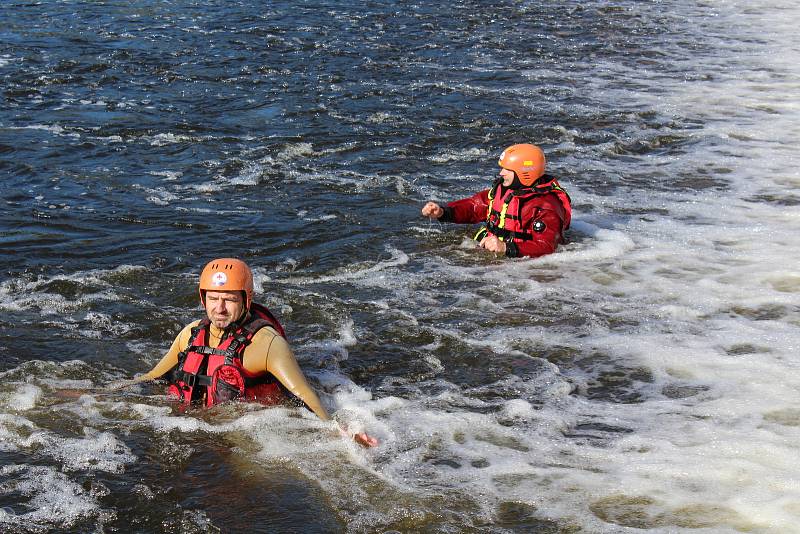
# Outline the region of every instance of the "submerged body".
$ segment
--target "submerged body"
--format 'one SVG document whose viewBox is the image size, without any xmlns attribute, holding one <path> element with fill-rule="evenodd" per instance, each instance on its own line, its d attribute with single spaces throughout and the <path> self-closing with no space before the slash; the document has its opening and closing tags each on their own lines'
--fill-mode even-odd
<svg viewBox="0 0 800 534">
<path fill-rule="evenodd" d="M 207 407 L 231 400 L 255 401 L 270 404 L 287 399 L 286 393 L 300 400 L 323 421 L 332 420 L 316 393 L 307 382 L 286 339 L 282 326 L 266 307 L 253 302 L 253 277 L 249 267 L 239 259 L 221 258 L 208 263 L 201 273 L 199 287 L 199 296 L 207 317 L 191 323 L 183 328 L 161 360 L 148 372 L 119 386 L 164 378 L 170 382 L 170 392 L 185 405 L 200 401 Z M 350 435 L 360 445 L 370 447 L 379 444 L 376 439 L 363 432 L 352 434 L 339 425 L 342 435 Z"/>
<path fill-rule="evenodd" d="M 448 203 L 442 210 L 442 216 L 438 219 L 443 222 L 466 223 L 485 223 L 484 228 L 474 237 L 478 241 L 493 237 L 505 244 L 504 253 L 510 257 L 528 256 L 534 257 L 552 253 L 564 240 L 563 233 L 569 226 L 571 219 L 571 210 L 569 198 L 554 178 L 544 174 L 543 187 L 514 188 L 498 183 L 492 188 L 484 190 L 470 197 Z"/>
<path fill-rule="evenodd" d="M 202 401 L 207 407 L 233 398 L 218 395 L 218 388 L 212 388 L 210 382 L 224 365 L 232 366 L 243 377 L 242 390 L 235 398 L 271 404 L 285 400 L 284 390 L 300 400 L 323 420 L 329 420 L 330 416 L 322 405 L 317 395 L 307 382 L 278 323 L 269 324 L 249 312 L 244 320 L 234 328 L 221 328 L 210 321 L 198 320 L 184 327 L 173 342 L 169 350 L 158 364 L 141 378 L 148 380 L 165 378 L 171 383 L 170 392 L 183 402 Z M 198 382 L 199 388 L 187 378 L 186 374 L 207 378 L 207 383 Z M 227 381 L 224 375 L 220 381 L 229 384 L 235 383 L 229 370 Z M 232 350 L 231 343 L 238 339 L 249 339 Z M 209 354 L 202 354 L 204 346 L 210 349 Z M 195 363 L 188 367 L 188 374 L 186 363 Z M 213 354 L 214 349 L 221 353 Z M 253 307 L 264 308 L 254 304 Z"/>
<path fill-rule="evenodd" d="M 427 202 L 422 209 L 422 215 L 443 222 L 467 223 L 483 223 L 483 227 L 474 237 L 481 248 L 510 257 L 534 257 L 552 253 L 564 239 L 563 232 L 569 227 L 571 220 L 571 202 L 569 196 L 554 177 L 545 174 L 545 157 L 540 148 L 529 144 L 518 144 L 507 148 L 501 155 L 498 163 L 501 168 L 498 178 L 491 188 L 479 192 L 470 197 L 451 202 L 443 207 L 434 202 Z"/>
</svg>

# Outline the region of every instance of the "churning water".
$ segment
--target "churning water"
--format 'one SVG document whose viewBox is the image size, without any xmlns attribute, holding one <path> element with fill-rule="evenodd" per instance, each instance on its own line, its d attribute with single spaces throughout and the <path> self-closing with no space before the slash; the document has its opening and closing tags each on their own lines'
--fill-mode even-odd
<svg viewBox="0 0 800 534">
<path fill-rule="evenodd" d="M 800 532 L 800 202 L 797 146 L 800 140 L 800 6 L 790 0 L 564 2 L 460 0 L 442 3 L 373 1 L 227 2 L 51 0 L 0 4 L 0 170 L 3 190 L 0 241 L 0 530 L 14 532 Z M 284 321 L 299 360 L 335 417 L 377 435 L 382 445 L 363 451 L 304 410 L 233 405 L 179 415 L 155 386 L 104 395 L 97 387 L 147 370 L 158 361 L 182 325 L 198 317 L 195 283 L 205 261 L 232 254 L 254 266 L 259 297 Z M 428 222 L 418 215 L 425 199 L 459 199 L 489 185 L 503 147 L 525 141 L 541 144 L 575 204 L 569 243 L 547 258 L 508 260 L 485 254 L 467 240 L 472 228 Z"/>
</svg>

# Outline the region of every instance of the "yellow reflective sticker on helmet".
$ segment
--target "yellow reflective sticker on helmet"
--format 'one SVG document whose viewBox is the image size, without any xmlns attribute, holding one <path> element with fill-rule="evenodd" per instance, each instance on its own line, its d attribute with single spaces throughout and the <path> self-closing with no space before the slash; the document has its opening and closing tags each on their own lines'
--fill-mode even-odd
<svg viewBox="0 0 800 534">
<path fill-rule="evenodd" d="M 525 166 L 531 166 L 533 165 L 533 161 L 531 160 L 527 160 L 523 162 L 524 167 Z"/>
</svg>

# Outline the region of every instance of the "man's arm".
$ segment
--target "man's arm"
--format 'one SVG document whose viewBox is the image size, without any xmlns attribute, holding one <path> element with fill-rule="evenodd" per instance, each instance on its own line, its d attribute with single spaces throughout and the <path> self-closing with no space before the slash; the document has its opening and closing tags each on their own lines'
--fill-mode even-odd
<svg viewBox="0 0 800 534">
<path fill-rule="evenodd" d="M 200 321 L 195 321 L 185 327 L 176 337 L 167 353 L 164 356 L 152 369 L 145 374 L 134 379 L 138 382 L 153 380 L 161 377 L 178 364 L 178 355 L 183 349 L 187 348 L 191 339 L 191 331 Z"/>
<path fill-rule="evenodd" d="M 262 329 L 272 333 L 271 339 L 267 336 L 261 335 L 253 339 L 253 343 L 247 348 L 244 357 L 243 365 L 248 372 L 269 372 L 288 390 L 306 404 L 321 420 L 328 421 L 330 417 L 316 393 L 310 386 L 300 368 L 293 353 L 286 340 L 281 336 L 274 334 L 272 330 Z M 268 343 L 265 351 L 262 342 Z M 260 355 L 266 353 L 266 357 Z"/>
<path fill-rule="evenodd" d="M 451 222 L 465 224 L 479 223 L 485 221 L 487 217 L 488 203 L 488 196 L 489 190 L 486 189 L 470 197 L 448 203 L 446 207 L 443 208 L 444 214 L 439 220 L 443 222 Z"/>
<path fill-rule="evenodd" d="M 434 202 L 428 202 L 422 209 L 422 215 L 443 222 L 466 223 L 476 223 L 486 220 L 488 204 L 488 194 L 489 190 L 487 189 L 476 194 L 471 197 L 451 202 L 443 207 Z"/>
<path fill-rule="evenodd" d="M 178 364 L 178 355 L 183 349 L 187 347 L 190 341 L 192 328 L 197 325 L 199 321 L 195 321 L 185 327 L 176 337 L 167 353 L 162 358 L 151 370 L 144 374 L 134 377 L 136 378 L 117 381 L 104 388 L 108 391 L 113 391 L 120 390 L 138 383 L 155 380 L 161 377 Z"/>
<path fill-rule="evenodd" d="M 243 365 L 248 372 L 254 373 L 266 371 L 273 375 L 282 385 L 306 404 L 321 420 L 326 421 L 331 419 L 316 393 L 310 386 L 300 368 L 293 353 L 286 340 L 277 334 L 270 328 L 263 328 L 253 339 L 253 343 L 245 350 Z M 377 439 L 363 432 L 352 435 L 352 439 L 361 445 L 367 447 L 372 447 L 378 444 Z M 351 435 L 347 430 L 339 426 L 341 432 L 345 435 Z M 266 351 L 266 358 L 263 357 L 265 343 L 267 344 Z"/>
</svg>

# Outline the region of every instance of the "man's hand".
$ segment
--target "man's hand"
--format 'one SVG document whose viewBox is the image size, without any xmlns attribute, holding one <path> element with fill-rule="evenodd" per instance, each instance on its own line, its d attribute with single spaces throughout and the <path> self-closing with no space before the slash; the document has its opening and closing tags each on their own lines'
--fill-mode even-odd
<svg viewBox="0 0 800 534">
<path fill-rule="evenodd" d="M 423 216 L 428 217 L 432 219 L 439 219 L 444 213 L 443 208 L 434 202 L 427 202 L 423 207 L 421 211 Z"/>
<path fill-rule="evenodd" d="M 364 432 L 360 433 L 353 434 L 353 440 L 360 445 L 366 448 L 374 447 L 379 444 L 378 440 Z"/>
<path fill-rule="evenodd" d="M 505 243 L 497 238 L 496 236 L 490 234 L 480 240 L 479 246 L 491 252 L 494 252 L 500 254 L 505 254 L 507 247 Z"/>
<path fill-rule="evenodd" d="M 345 426 L 339 423 L 338 425 L 340 436 L 347 438 L 351 438 L 357 443 L 362 446 L 366 448 L 377 446 L 379 442 L 375 437 L 370 436 L 365 432 L 351 434 Z"/>
</svg>

